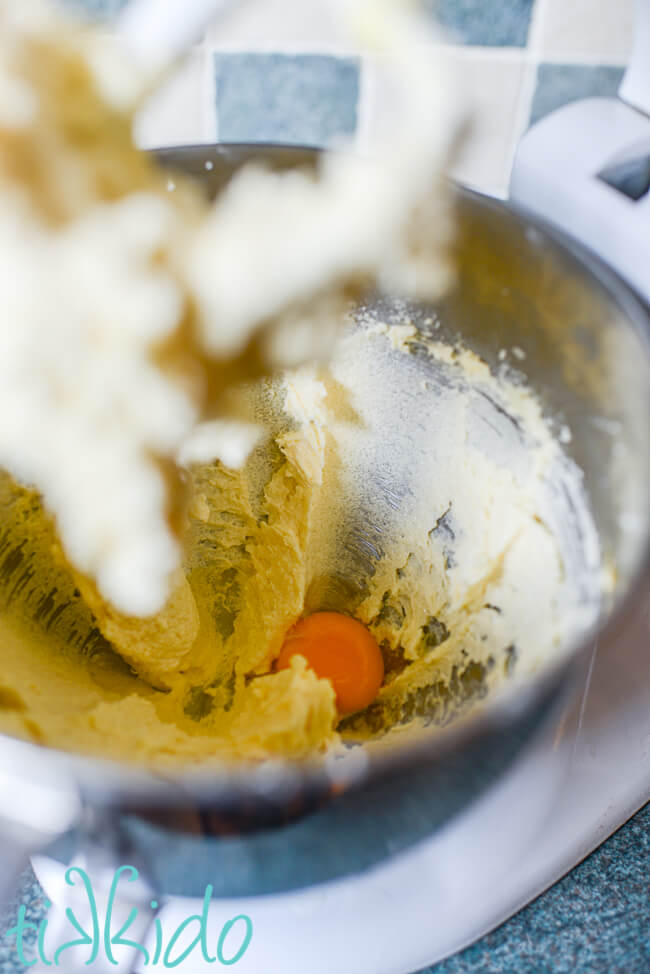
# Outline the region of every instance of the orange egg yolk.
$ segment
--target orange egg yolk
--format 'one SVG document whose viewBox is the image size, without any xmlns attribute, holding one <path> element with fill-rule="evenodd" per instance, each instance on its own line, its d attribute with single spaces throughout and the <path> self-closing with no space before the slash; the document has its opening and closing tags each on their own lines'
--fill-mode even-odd
<svg viewBox="0 0 650 974">
<path fill-rule="evenodd" d="M 294 655 L 302 655 L 318 677 L 330 680 L 336 694 L 338 712 L 343 715 L 366 708 L 375 699 L 384 678 L 384 666 L 382 654 L 376 640 L 362 623 L 348 616 L 333 612 L 318 612 L 298 621 L 288 633 L 276 663 L 276 669 L 286 669 Z"/>
</svg>

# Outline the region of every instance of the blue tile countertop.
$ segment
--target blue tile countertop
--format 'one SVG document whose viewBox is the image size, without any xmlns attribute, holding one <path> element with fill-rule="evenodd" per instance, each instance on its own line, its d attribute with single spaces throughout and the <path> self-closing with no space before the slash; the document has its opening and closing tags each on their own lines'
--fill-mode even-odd
<svg viewBox="0 0 650 974">
<path fill-rule="evenodd" d="M 504 193 L 515 143 L 529 124 L 568 101 L 594 94 L 615 95 L 630 47 L 632 0 L 462 0 L 426 0 L 427 7 L 436 14 L 454 43 L 466 45 L 463 63 L 479 96 L 484 130 L 459 176 L 488 190 Z M 516 916 L 466 950 L 428 970 L 425 974 L 547 974 L 647 974 L 650 970 L 650 808 L 649 804 L 574 870 Z M 355 131 L 360 82 L 357 60 L 316 54 L 245 53 L 225 54 L 207 40 L 202 54 L 211 59 L 218 128 L 211 137 L 226 140 L 265 140 L 325 144 Z M 15 902 L 0 925 L 0 974 L 16 974 L 24 969 L 3 933 L 13 925 L 20 904 L 27 907 L 27 919 L 38 922 L 45 913 L 45 899 L 31 869 L 22 878 Z M 125 0 L 65 0 L 94 14 L 113 15 Z"/>
</svg>

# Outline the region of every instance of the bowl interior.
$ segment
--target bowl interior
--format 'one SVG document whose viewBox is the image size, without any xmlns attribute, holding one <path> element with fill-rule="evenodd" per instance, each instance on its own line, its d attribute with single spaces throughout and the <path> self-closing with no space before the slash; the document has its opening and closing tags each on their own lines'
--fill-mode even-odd
<svg viewBox="0 0 650 974">
<path fill-rule="evenodd" d="M 516 696 L 531 701 L 550 673 L 556 672 L 631 589 L 649 548 L 650 367 L 646 313 L 621 283 L 598 263 L 507 206 L 464 191 L 458 191 L 457 284 L 437 306 L 413 305 L 385 295 L 366 298 L 331 368 L 336 384 L 350 392 L 350 406 L 364 422 L 341 424 L 344 490 L 336 529 L 314 543 L 307 608 L 361 613 L 388 645 L 400 687 L 377 705 L 343 723 L 344 736 L 352 742 L 420 716 L 413 732 L 388 735 L 380 746 L 400 755 L 459 733 L 462 726 L 502 717 Z M 5 481 L 0 573 L 2 614 L 7 618 L 19 608 L 102 678 L 102 654 L 110 651 L 83 605 L 68 611 L 76 596 L 54 567 L 48 580 L 33 571 L 43 553 L 33 549 L 25 517 L 16 517 L 16 494 Z M 196 177 L 214 194 L 249 157 L 263 158 L 272 166 L 313 165 L 316 155 L 308 150 L 250 147 L 205 148 L 164 151 L 161 161 Z M 399 618 L 413 592 L 423 592 L 428 607 L 414 609 L 424 650 L 441 647 L 438 657 L 424 661 L 400 657 Z M 492 579 L 490 571 L 507 548 L 511 566 Z M 430 580 L 436 572 L 452 580 L 440 588 Z M 445 654 L 461 628 L 451 658 Z M 464 601 L 465 614 L 450 611 Z"/>
</svg>

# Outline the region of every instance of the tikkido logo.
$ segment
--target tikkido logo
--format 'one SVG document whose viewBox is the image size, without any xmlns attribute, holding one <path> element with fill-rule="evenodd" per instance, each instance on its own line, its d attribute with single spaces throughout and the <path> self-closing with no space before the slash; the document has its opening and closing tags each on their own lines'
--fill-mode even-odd
<svg viewBox="0 0 650 974">
<path fill-rule="evenodd" d="M 118 887 L 122 877 L 128 882 L 135 882 L 139 875 L 135 867 L 126 864 L 115 871 L 109 893 L 104 918 L 101 924 L 95 892 L 88 874 L 80 867 L 69 867 L 64 875 L 66 883 L 83 891 L 83 924 L 70 906 L 65 909 L 66 919 L 77 936 L 58 944 L 48 943 L 48 919 L 47 915 L 37 924 L 26 919 L 26 905 L 20 906 L 16 924 L 5 934 L 5 938 L 15 938 L 15 951 L 20 962 L 27 968 L 39 962 L 46 966 L 69 968 L 70 951 L 74 951 L 76 963 L 82 962 L 89 967 L 104 953 L 106 960 L 117 968 L 120 962 L 114 948 L 126 948 L 140 955 L 139 967 L 159 967 L 169 969 L 178 967 L 196 951 L 206 963 L 232 967 L 243 958 L 251 943 L 254 928 L 250 917 L 244 914 L 233 917 L 222 925 L 215 943 L 211 948 L 209 932 L 209 910 L 213 892 L 212 885 L 206 885 L 202 911 L 185 918 L 170 935 L 166 936 L 159 916 L 154 916 L 147 938 L 147 946 L 125 936 L 138 918 L 137 908 L 132 908 L 126 920 L 114 931 Z M 149 905 L 154 912 L 158 909 L 159 903 L 153 899 Z M 84 962 L 81 950 L 88 948 L 88 955 Z M 188 940 L 194 928 L 194 939 Z"/>
</svg>

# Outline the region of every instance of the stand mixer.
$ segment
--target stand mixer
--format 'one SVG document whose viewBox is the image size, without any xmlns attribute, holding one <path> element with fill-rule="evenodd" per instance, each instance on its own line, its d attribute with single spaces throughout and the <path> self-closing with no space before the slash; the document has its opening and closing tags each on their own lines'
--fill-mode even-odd
<svg viewBox="0 0 650 974">
<path fill-rule="evenodd" d="M 53 846 L 59 861 L 83 864 L 91 876 L 109 876 L 117 861 L 144 864 L 149 880 L 138 901 L 144 932 L 150 919 L 145 910 L 154 889 L 165 892 L 160 920 L 167 930 L 200 909 L 202 891 L 209 882 L 216 895 L 209 909 L 215 923 L 244 912 L 253 918 L 265 970 L 301 971 L 307 963 L 316 970 L 410 971 L 454 952 L 507 917 L 560 876 L 648 799 L 648 670 L 645 656 L 648 633 L 647 591 L 640 590 L 595 645 L 591 640 L 577 659 L 562 693 L 552 680 L 533 708 L 525 695 L 511 701 L 498 723 L 438 760 L 356 790 L 315 815 L 281 828 L 237 838 L 220 836 L 223 817 L 185 799 L 174 810 L 145 788 L 115 790 L 116 780 L 86 782 L 86 836 Z M 632 382 L 636 340 L 646 326 L 643 310 L 605 267 L 529 218 L 470 194 L 459 199 L 466 222 L 465 276 L 459 304 L 440 309 L 441 329 L 452 335 L 463 321 L 464 339 L 497 364 L 500 350 L 514 342 L 526 351 L 525 370 L 541 369 L 546 377 L 559 374 L 533 352 L 518 312 L 506 319 L 503 306 L 486 330 L 487 285 L 496 296 L 505 287 L 520 295 L 518 281 L 541 291 L 526 293 L 527 306 L 542 308 L 560 282 L 574 291 L 574 311 L 555 321 L 558 326 L 574 321 L 583 342 L 585 322 L 597 329 L 616 327 L 621 381 Z M 56 858 L 35 857 L 35 871 L 52 901 L 50 931 L 65 927 L 64 908 L 76 902 Z M 612 425 L 591 423 L 591 413 L 576 402 L 569 422 L 579 451 L 595 436 L 607 454 Z M 206 157 L 218 165 L 219 151 L 207 148 L 186 153 L 185 166 L 203 170 Z M 242 970 L 259 970 L 262 958 L 254 948 L 238 963 Z M 561 379 L 557 388 L 565 417 L 572 404 Z M 394 934 L 379 943 L 374 933 L 379 918 Z M 483 311 L 468 314 L 467 299 L 480 292 Z M 618 396 L 606 394 L 598 407 L 616 413 Z M 225 160 L 260 150 L 220 149 Z M 532 282 L 524 268 L 539 264 L 547 269 Z M 187 970 L 203 970 L 201 959 L 187 958 Z M 490 273 L 486 279 L 476 248 L 488 259 Z M 625 403 L 637 417 L 644 400 Z M 93 811 L 93 805 L 108 800 L 107 811 Z"/>
</svg>

